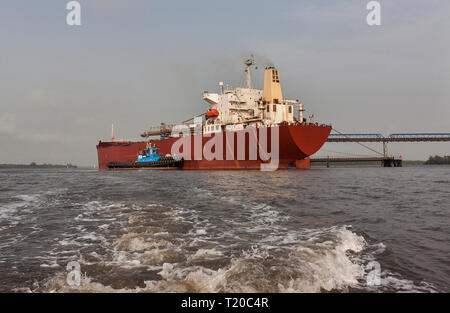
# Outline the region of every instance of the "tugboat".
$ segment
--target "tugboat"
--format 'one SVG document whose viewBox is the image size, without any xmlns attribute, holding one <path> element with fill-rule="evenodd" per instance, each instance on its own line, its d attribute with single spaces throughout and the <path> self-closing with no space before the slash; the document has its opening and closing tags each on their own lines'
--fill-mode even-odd
<svg viewBox="0 0 450 313">
<path fill-rule="evenodd" d="M 159 149 L 154 145 L 146 148 L 138 154 L 137 161 L 133 162 L 109 162 L 107 165 L 109 169 L 150 169 L 173 168 L 182 168 L 184 161 L 183 157 L 173 156 L 169 155 L 163 156 L 158 153 Z"/>
</svg>

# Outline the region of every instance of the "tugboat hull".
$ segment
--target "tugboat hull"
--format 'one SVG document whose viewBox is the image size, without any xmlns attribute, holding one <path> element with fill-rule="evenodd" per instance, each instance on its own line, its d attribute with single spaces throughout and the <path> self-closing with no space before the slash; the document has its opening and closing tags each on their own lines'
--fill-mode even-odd
<svg viewBox="0 0 450 313">
<path fill-rule="evenodd" d="M 107 165 L 108 169 L 155 169 L 176 168 L 182 168 L 184 160 L 176 160 L 171 157 L 164 157 L 157 161 L 147 162 L 109 162 Z"/>
</svg>

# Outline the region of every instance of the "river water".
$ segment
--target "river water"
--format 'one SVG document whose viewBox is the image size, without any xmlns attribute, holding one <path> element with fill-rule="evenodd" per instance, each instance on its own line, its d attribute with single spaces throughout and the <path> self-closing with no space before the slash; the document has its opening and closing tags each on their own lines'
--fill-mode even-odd
<svg viewBox="0 0 450 313">
<path fill-rule="evenodd" d="M 450 292 L 450 166 L 386 168 L 365 167 L 315 168 L 308 170 L 288 170 L 272 172 L 246 171 L 124 171 L 111 172 L 82 169 L 0 169 L 0 292 L 115 292 L 440 292 Z M 74 260 L 80 265 L 81 279 L 69 285 L 67 263 Z"/>
</svg>

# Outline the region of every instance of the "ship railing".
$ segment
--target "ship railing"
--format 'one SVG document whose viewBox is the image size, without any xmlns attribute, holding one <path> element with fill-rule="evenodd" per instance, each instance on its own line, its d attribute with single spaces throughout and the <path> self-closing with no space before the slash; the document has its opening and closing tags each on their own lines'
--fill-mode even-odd
<svg viewBox="0 0 450 313">
<path fill-rule="evenodd" d="M 142 137 L 146 137 L 159 135 L 164 134 L 170 134 L 175 124 L 165 124 L 157 126 L 152 126 L 148 128 L 148 130 L 141 134 Z"/>
<path fill-rule="evenodd" d="M 174 127 L 182 125 L 189 127 L 192 133 L 193 127 L 194 129 L 193 124 L 183 123 L 179 123 L 177 124 L 165 124 L 158 126 L 151 126 L 148 130 L 141 134 L 141 138 L 142 137 L 146 138 L 152 136 L 165 135 L 169 135 L 171 134 Z"/>
<path fill-rule="evenodd" d="M 288 105 L 289 104 L 299 104 L 302 102 L 299 100 L 293 100 L 287 99 L 283 99 L 282 104 Z"/>
</svg>

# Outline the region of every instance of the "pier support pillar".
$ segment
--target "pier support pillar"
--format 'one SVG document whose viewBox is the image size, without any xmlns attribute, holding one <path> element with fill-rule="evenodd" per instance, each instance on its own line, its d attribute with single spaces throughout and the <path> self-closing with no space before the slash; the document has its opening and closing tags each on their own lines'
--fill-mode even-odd
<svg viewBox="0 0 450 313">
<path fill-rule="evenodd" d="M 382 166 L 385 167 L 392 167 L 392 160 L 388 158 L 386 158 L 382 160 Z"/>
<path fill-rule="evenodd" d="M 383 158 L 382 165 L 384 167 L 402 167 L 402 159 L 388 158 L 384 159 Z"/>
<path fill-rule="evenodd" d="M 306 159 L 296 160 L 295 165 L 296 165 L 296 169 L 310 169 L 310 159 L 308 158 L 304 158 Z"/>
</svg>

